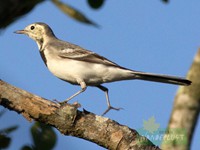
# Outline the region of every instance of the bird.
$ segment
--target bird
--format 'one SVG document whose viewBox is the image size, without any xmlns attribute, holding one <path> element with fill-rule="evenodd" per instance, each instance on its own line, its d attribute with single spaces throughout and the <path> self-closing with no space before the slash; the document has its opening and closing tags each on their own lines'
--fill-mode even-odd
<svg viewBox="0 0 200 150">
<path fill-rule="evenodd" d="M 80 90 L 59 104 L 66 104 L 70 100 L 86 90 L 88 86 L 96 87 L 105 92 L 107 107 L 103 114 L 104 115 L 110 111 L 111 109 L 115 110 L 119 110 L 122 108 L 116 108 L 111 105 L 109 98 L 108 92 L 108 88 L 107 88 L 101 84 L 112 82 L 124 80 L 133 80 L 135 79 L 151 81 L 186 86 L 191 84 L 191 81 L 181 77 L 159 74 L 150 73 L 139 71 L 137 71 L 123 67 L 112 61 L 92 51 L 83 48 L 75 44 L 58 39 L 55 35 L 52 29 L 45 23 L 41 22 L 37 22 L 31 24 L 27 26 L 22 30 L 14 31 L 18 34 L 22 34 L 26 35 L 32 39 L 36 42 L 42 59 L 49 70 L 54 75 L 60 79 L 69 83 L 73 85 L 78 85 L 82 88 Z"/>
</svg>

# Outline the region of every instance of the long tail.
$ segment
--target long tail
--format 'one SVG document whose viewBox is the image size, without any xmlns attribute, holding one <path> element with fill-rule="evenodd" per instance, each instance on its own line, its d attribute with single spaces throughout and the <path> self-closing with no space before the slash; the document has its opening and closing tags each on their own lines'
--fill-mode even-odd
<svg viewBox="0 0 200 150">
<path fill-rule="evenodd" d="M 172 76 L 164 75 L 160 74 L 156 74 L 141 72 L 134 71 L 134 75 L 135 75 L 137 79 L 145 80 L 150 81 L 159 82 L 171 84 L 182 85 L 187 86 L 185 85 L 190 85 L 191 83 L 192 82 L 188 80 L 183 78 Z"/>
</svg>

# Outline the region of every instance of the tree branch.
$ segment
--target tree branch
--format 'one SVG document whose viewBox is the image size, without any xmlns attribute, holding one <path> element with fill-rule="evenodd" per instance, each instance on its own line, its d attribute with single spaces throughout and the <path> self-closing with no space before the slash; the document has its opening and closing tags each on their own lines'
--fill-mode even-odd
<svg viewBox="0 0 200 150">
<path fill-rule="evenodd" d="M 34 120 L 53 126 L 59 130 L 62 134 L 69 135 L 81 138 L 95 143 L 103 147 L 110 149 L 117 149 L 121 150 L 132 149 L 137 150 L 141 149 L 154 150 L 160 150 L 157 146 L 153 145 L 148 139 L 139 135 L 136 131 L 107 118 L 93 114 L 84 110 L 85 111 L 81 111 L 77 110 L 79 104 L 72 104 L 74 105 L 67 104 L 64 106 L 62 106 L 58 103 L 52 102 L 27 92 L 21 89 L 15 87 L 1 80 L 0 81 L 0 105 L 4 106 L 4 107 L 23 115 L 28 121 Z"/>
<path fill-rule="evenodd" d="M 185 141 L 181 142 L 179 141 L 182 139 L 175 138 L 166 143 L 165 139 L 162 144 L 162 149 L 166 149 L 167 150 L 171 149 L 182 150 L 186 150 L 190 149 L 192 138 L 196 124 L 198 119 L 200 108 L 200 49 L 199 49 L 196 56 L 195 55 L 194 61 L 188 73 L 187 78 L 192 81 L 191 85 L 187 87 L 180 87 L 175 98 L 174 104 L 172 112 L 168 126 L 169 131 L 172 129 L 172 131 L 178 131 L 182 130 L 182 134 L 183 133 L 185 129 Z M 175 134 L 179 134 L 180 133 L 169 132 L 167 134 L 166 132 L 165 137 L 171 137 L 178 136 Z"/>
</svg>

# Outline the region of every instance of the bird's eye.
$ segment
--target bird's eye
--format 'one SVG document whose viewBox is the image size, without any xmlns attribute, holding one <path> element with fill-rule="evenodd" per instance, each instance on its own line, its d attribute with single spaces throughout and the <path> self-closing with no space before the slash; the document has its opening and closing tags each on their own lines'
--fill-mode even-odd
<svg viewBox="0 0 200 150">
<path fill-rule="evenodd" d="M 36 28 L 33 26 L 31 26 L 30 29 L 33 30 Z"/>
</svg>

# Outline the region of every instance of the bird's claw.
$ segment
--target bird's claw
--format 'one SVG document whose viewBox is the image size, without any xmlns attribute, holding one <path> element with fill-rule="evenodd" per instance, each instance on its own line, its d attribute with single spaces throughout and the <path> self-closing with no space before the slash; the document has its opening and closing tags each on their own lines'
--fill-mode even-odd
<svg viewBox="0 0 200 150">
<path fill-rule="evenodd" d="M 103 116 L 111 110 L 111 109 L 119 111 L 120 109 L 124 109 L 122 108 L 116 108 L 112 106 L 109 106 L 106 110 L 102 115 Z"/>
</svg>

